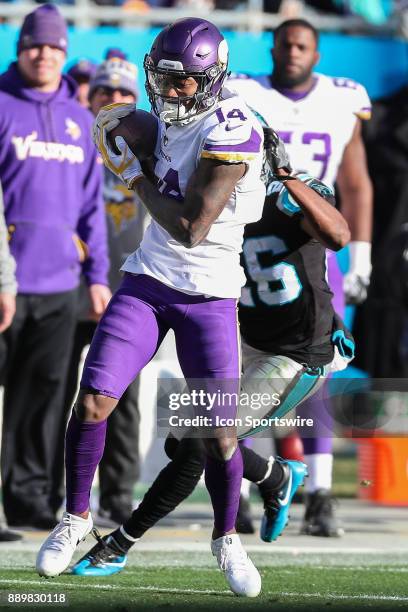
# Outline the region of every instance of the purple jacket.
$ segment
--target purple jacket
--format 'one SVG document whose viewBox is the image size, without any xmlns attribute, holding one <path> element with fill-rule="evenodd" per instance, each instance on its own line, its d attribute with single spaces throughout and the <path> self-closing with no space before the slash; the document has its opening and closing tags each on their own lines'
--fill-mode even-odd
<svg viewBox="0 0 408 612">
<path fill-rule="evenodd" d="M 90 136 L 92 116 L 75 101 L 75 85 L 69 77 L 63 76 L 59 90 L 48 95 L 28 87 L 19 74 L 16 64 L 11 64 L 7 72 L 0 76 L 0 179 L 4 193 L 5 214 L 10 236 L 10 249 L 17 263 L 17 279 L 20 293 L 45 294 L 71 290 L 78 285 L 81 268 L 80 259 L 85 250 L 89 254 L 82 268 L 87 284 L 100 283 L 107 284 L 108 262 L 105 213 L 101 192 L 103 178 L 101 165 L 97 162 L 97 153 Z"/>
</svg>

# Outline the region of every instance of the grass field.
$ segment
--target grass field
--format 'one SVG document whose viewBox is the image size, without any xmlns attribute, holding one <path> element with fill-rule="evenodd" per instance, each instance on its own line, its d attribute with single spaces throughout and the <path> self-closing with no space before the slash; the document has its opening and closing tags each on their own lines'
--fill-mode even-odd
<svg viewBox="0 0 408 612">
<path fill-rule="evenodd" d="M 81 578 L 66 574 L 50 580 L 41 579 L 34 571 L 35 555 L 46 534 L 26 531 L 24 543 L 0 544 L 0 610 L 48 610 L 52 609 L 94 611 L 113 610 L 119 612 L 150 610 L 193 612 L 234 610 L 238 611 L 311 612 L 323 610 L 336 612 L 408 610 L 408 509 L 377 507 L 350 499 L 340 499 L 338 512 L 347 534 L 341 539 L 312 538 L 298 535 L 303 508 L 296 504 L 291 509 L 292 520 L 279 542 L 270 545 L 261 543 L 257 535 L 243 537 L 245 547 L 261 572 L 263 584 L 261 595 L 255 599 L 239 599 L 230 592 L 209 551 L 209 543 L 212 519 L 206 491 L 198 488 L 187 504 L 183 505 L 173 514 L 132 548 L 127 568 L 121 573 L 109 578 Z M 349 459 L 338 465 L 335 480 L 338 495 L 349 496 L 357 489 L 355 459 Z M 56 597 L 64 596 L 67 602 L 47 604 L 8 603 L 10 594 Z M 263 509 L 259 503 L 252 506 L 255 521 L 258 525 Z M 93 545 L 93 540 L 88 538 L 77 558 Z"/>
<path fill-rule="evenodd" d="M 240 599 L 230 593 L 208 550 L 195 550 L 191 545 L 187 551 L 150 551 L 132 552 L 126 571 L 109 578 L 81 578 L 65 574 L 53 579 L 40 579 L 33 570 L 35 551 L 8 551 L 0 556 L 0 609 L 42 609 L 63 608 L 71 610 L 115 610 L 119 611 L 168 609 L 179 610 L 271 610 L 282 611 L 294 610 L 309 612 L 313 610 L 385 610 L 408 609 L 408 551 L 382 555 L 345 553 L 335 554 L 331 551 L 318 554 L 285 552 L 279 547 L 275 548 L 253 545 L 251 556 L 262 573 L 263 587 L 262 593 L 257 599 Z M 65 595 L 66 604 L 38 605 L 6 602 L 10 593 L 54 594 Z"/>
</svg>

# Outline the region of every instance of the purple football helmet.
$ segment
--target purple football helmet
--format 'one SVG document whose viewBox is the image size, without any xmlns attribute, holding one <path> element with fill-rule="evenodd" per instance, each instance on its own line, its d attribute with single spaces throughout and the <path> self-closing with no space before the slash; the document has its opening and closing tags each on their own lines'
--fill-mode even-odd
<svg viewBox="0 0 408 612">
<path fill-rule="evenodd" d="M 198 118 L 204 112 L 213 106 L 219 97 L 226 74 L 228 61 L 228 44 L 217 28 L 210 22 L 200 18 L 185 18 L 176 21 L 162 30 L 154 41 L 150 53 L 145 56 L 144 65 L 146 76 L 146 88 L 153 111 L 162 121 L 173 124 L 184 125 Z M 192 95 L 176 97 L 168 95 L 169 90 L 188 77 L 192 77 L 197 83 L 197 91 Z"/>
</svg>

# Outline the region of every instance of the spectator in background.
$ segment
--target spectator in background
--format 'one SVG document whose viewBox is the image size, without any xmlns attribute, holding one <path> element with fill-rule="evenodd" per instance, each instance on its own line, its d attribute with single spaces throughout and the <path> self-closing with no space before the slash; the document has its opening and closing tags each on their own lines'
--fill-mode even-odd
<svg viewBox="0 0 408 612">
<path fill-rule="evenodd" d="M 8 243 L 7 228 L 4 217 L 3 198 L 2 192 L 0 186 L 0 334 L 2 334 L 11 324 L 15 311 L 15 297 L 17 289 L 17 285 L 15 277 L 15 262 L 9 250 Z M 7 542 L 20 540 L 22 536 L 15 532 L 9 530 L 4 525 L 0 524 L 0 542 Z M 5 349 L 2 335 L 0 337 L 0 373 L 5 365 Z"/>
<path fill-rule="evenodd" d="M 306 4 L 322 12 L 347 16 L 348 15 L 357 15 L 361 17 L 366 21 L 374 25 L 380 26 L 387 22 L 395 8 L 400 4 L 394 0 L 306 0 Z"/>
<path fill-rule="evenodd" d="M 109 417 L 104 455 L 99 465 L 99 476 L 100 492 L 99 515 L 95 517 L 95 522 L 101 525 L 121 524 L 132 512 L 133 489 L 139 475 L 139 455 L 138 451 L 139 425 L 138 393 L 139 389 L 138 377 L 129 387 L 119 402 L 118 409 Z M 109 283 L 112 291 L 116 291 L 123 277 L 119 270 L 127 257 L 140 243 L 143 233 L 143 227 L 146 216 L 145 210 L 134 192 L 127 189 L 121 180 L 105 167 L 104 172 L 104 197 L 108 226 L 110 266 Z M 120 50 L 112 49 L 108 52 L 110 59 L 101 64 L 90 84 L 89 98 L 91 111 L 95 116 L 103 106 L 113 103 L 136 103 L 138 96 L 136 80 L 137 76 L 137 66 L 122 59 L 124 55 L 121 51 L 119 58 L 114 55 Z M 83 348 L 90 343 L 97 324 L 89 318 L 89 305 L 85 302 L 85 308 L 81 309 L 81 319 L 77 324 L 73 351 L 69 369 L 65 406 L 67 415 L 72 405 L 77 391 L 78 381 L 78 367 Z M 63 487 L 63 474 L 61 470 L 59 484 Z M 65 432 L 64 428 L 61 439 L 62 449 Z"/>
<path fill-rule="evenodd" d="M 357 365 L 376 378 L 406 378 L 408 374 L 408 285 L 407 262 L 408 236 L 408 85 L 394 93 L 374 102 L 372 119 L 363 132 L 369 169 L 374 189 L 374 198 L 372 278 L 367 300 L 357 311 L 354 325 L 358 340 Z"/>
<path fill-rule="evenodd" d="M 59 500 L 54 499 L 50 484 L 62 411 L 65 380 L 76 317 L 77 289 L 81 267 L 87 283 L 94 316 L 101 316 L 110 297 L 107 278 L 108 266 L 105 219 L 101 195 L 102 175 L 96 152 L 90 137 L 92 118 L 78 103 L 72 80 L 61 74 L 67 47 L 66 23 L 54 5 L 44 4 L 26 16 L 19 35 L 17 50 L 18 58 L 0 78 L 0 177 L 4 191 L 5 215 L 10 237 L 10 249 L 17 263 L 18 292 L 14 319 L 4 336 L 7 346 L 1 467 L 4 509 L 9 525 L 50 529 L 55 523 Z"/>
<path fill-rule="evenodd" d="M 127 60 L 127 54 L 122 51 L 121 49 L 117 48 L 108 48 L 105 54 L 105 60 L 108 60 L 114 58 L 125 60 Z M 136 70 L 137 72 L 137 69 L 135 65 Z M 137 73 L 136 71 L 136 75 L 137 77 Z"/>
<path fill-rule="evenodd" d="M 273 73 L 247 78 L 228 79 L 228 87 L 238 92 L 252 109 L 279 133 L 287 148 L 288 155 L 295 170 L 309 173 L 331 186 L 337 183 L 341 201 L 341 210 L 349 225 L 352 239 L 349 245 L 350 268 L 343 280 L 333 252 L 328 251 L 328 272 L 329 284 L 334 294 L 333 305 L 336 312 L 342 317 L 345 299 L 350 303 L 361 303 L 366 298 L 371 268 L 370 254 L 371 249 L 372 188 L 368 173 L 364 148 L 361 136 L 361 123 L 370 117 L 370 101 L 364 86 L 346 78 L 331 77 L 314 72 L 314 67 L 319 60 L 318 44 L 319 36 L 312 24 L 302 19 L 293 19 L 282 22 L 274 31 L 273 62 Z M 321 536 L 340 536 L 344 530 L 337 523 L 330 494 L 332 482 L 332 439 L 329 426 L 330 408 L 326 408 L 317 394 L 304 401 L 296 412 L 304 418 L 314 418 L 314 425 L 303 438 L 305 460 L 310 474 L 305 484 L 307 495 L 306 510 L 302 526 L 302 533 Z M 278 452 L 283 457 L 288 456 L 281 448 Z M 325 419 L 318 418 L 325 409 Z M 337 110 L 333 121 L 333 108 Z M 293 450 L 293 437 L 289 443 Z"/>
<path fill-rule="evenodd" d="M 278 13 L 285 19 L 298 17 L 301 15 L 303 8 L 303 0 L 263 0 L 263 11 L 270 13 Z"/>
<path fill-rule="evenodd" d="M 87 59 L 82 59 L 77 62 L 68 70 L 67 74 L 74 79 L 77 84 L 77 98 L 80 104 L 85 108 L 89 108 L 89 102 L 88 98 L 89 90 L 89 82 L 96 72 L 97 66 L 96 64 Z"/>
</svg>

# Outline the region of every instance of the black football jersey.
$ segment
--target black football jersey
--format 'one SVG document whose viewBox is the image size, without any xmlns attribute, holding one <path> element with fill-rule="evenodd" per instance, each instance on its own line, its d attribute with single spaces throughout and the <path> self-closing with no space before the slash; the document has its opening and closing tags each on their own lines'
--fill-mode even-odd
<svg viewBox="0 0 408 612">
<path fill-rule="evenodd" d="M 334 313 L 331 301 L 332 293 L 326 281 L 326 249 L 301 228 L 302 213 L 300 207 L 290 198 L 285 200 L 271 188 L 266 198 L 261 221 L 247 225 L 245 229 L 242 262 L 247 279 L 239 305 L 239 317 L 241 333 L 245 341 L 254 348 L 275 354 L 285 355 L 299 362 L 312 366 L 321 366 L 330 363 L 333 358 L 333 349 L 331 341 Z M 319 193 L 333 204 L 335 199 L 327 187 L 327 193 L 318 188 Z M 275 189 L 282 189 L 275 182 Z M 316 186 L 312 183 L 308 183 L 311 188 Z"/>
</svg>

